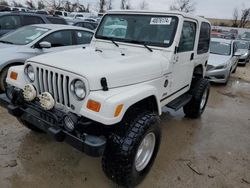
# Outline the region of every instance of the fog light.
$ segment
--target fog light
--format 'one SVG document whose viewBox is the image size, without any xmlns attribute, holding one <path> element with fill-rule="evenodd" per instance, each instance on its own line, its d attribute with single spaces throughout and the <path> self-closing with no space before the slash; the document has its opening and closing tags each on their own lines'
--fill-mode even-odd
<svg viewBox="0 0 250 188">
<path fill-rule="evenodd" d="M 25 100 L 26 101 L 30 102 L 34 100 L 35 99 L 37 94 L 36 91 L 35 87 L 31 84 L 27 84 L 27 86 L 26 84 L 23 90 L 23 96 Z"/>
<path fill-rule="evenodd" d="M 46 110 L 50 110 L 54 107 L 55 103 L 55 100 L 54 100 L 52 95 L 48 92 L 43 92 L 45 93 L 42 93 L 39 97 L 41 107 Z"/>
<path fill-rule="evenodd" d="M 77 123 L 77 116 L 74 115 L 70 113 L 68 115 L 64 116 L 63 120 L 65 129 L 71 132 L 74 131 L 75 127 Z"/>
</svg>

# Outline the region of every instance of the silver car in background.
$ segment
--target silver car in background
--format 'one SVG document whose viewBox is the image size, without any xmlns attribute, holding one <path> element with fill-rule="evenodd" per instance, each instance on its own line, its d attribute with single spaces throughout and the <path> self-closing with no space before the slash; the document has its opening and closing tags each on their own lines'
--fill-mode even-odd
<svg viewBox="0 0 250 188">
<path fill-rule="evenodd" d="M 216 38 L 217 39 L 213 38 L 211 40 L 210 50 L 210 54 L 207 67 L 206 78 L 213 82 L 227 84 L 228 80 L 229 80 L 230 74 L 235 72 L 237 68 L 237 64 L 239 59 L 239 56 L 242 54 L 237 51 L 237 46 L 235 41 L 231 40 L 222 39 Z"/>
<path fill-rule="evenodd" d="M 238 53 L 239 51 L 242 55 L 240 56 L 238 64 L 245 66 L 248 61 L 249 63 L 250 59 L 250 41 L 244 41 L 240 40 L 242 41 L 236 41 L 237 46 L 238 50 Z"/>
<path fill-rule="evenodd" d="M 5 81 L 9 67 L 15 65 L 20 65 L 24 63 L 28 59 L 35 56 L 46 53 L 66 50 L 76 48 L 83 47 L 87 45 L 91 42 L 94 32 L 90 30 L 78 27 L 66 25 L 48 24 L 41 24 L 37 25 L 32 25 L 23 27 L 17 30 L 5 35 L 0 38 L 0 87 L 1 91 L 5 91 L 6 84 Z"/>
</svg>

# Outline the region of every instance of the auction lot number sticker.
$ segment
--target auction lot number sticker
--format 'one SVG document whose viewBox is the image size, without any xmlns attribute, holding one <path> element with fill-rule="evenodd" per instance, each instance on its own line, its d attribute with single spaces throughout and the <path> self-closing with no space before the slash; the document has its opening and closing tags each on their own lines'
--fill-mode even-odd
<svg viewBox="0 0 250 188">
<path fill-rule="evenodd" d="M 151 25 L 170 25 L 171 23 L 172 18 L 168 17 L 153 17 L 155 18 L 151 18 L 150 26 Z"/>
</svg>

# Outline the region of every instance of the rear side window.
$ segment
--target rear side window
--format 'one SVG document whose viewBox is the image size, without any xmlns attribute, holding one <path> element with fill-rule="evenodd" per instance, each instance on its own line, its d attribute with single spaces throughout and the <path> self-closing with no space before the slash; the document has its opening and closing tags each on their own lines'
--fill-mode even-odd
<svg viewBox="0 0 250 188">
<path fill-rule="evenodd" d="M 65 20 L 64 19 L 49 17 L 46 18 L 53 24 L 61 24 L 66 25 L 67 24 Z"/>
<path fill-rule="evenodd" d="M 38 24 L 43 24 L 44 22 L 42 19 L 42 18 L 35 16 L 23 16 L 23 25 L 27 25 Z"/>
<path fill-rule="evenodd" d="M 11 29 L 15 29 L 21 27 L 21 21 L 19 16 L 3 16 L 1 17 L 0 18 L 0 29 L 11 30 Z"/>
<path fill-rule="evenodd" d="M 194 49 L 195 40 L 196 32 L 196 24 L 194 22 L 186 21 L 185 21 L 183 26 L 182 33 L 179 45 L 178 52 L 184 52 L 193 51 Z"/>
<path fill-rule="evenodd" d="M 50 42 L 52 47 L 59 47 L 73 45 L 72 40 L 72 32 L 70 31 L 59 31 L 55 32 L 49 35 L 42 40 L 43 41 Z"/>
<path fill-rule="evenodd" d="M 209 49 L 210 43 L 210 38 L 211 28 L 209 24 L 205 22 L 204 21 L 201 25 L 201 27 L 199 39 L 198 48 L 197 53 L 200 54 L 207 53 Z"/>
<path fill-rule="evenodd" d="M 84 44 L 89 44 L 91 42 L 93 35 L 94 34 L 86 31 L 75 31 L 76 37 L 76 41 L 77 45 Z"/>
</svg>

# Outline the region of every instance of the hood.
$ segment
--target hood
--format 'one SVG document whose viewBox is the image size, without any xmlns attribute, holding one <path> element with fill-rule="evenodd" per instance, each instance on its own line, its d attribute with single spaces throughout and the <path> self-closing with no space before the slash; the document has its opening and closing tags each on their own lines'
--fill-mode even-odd
<svg viewBox="0 0 250 188">
<path fill-rule="evenodd" d="M 29 60 L 33 62 L 55 67 L 61 69 L 75 73 L 84 77 L 88 80 L 89 84 L 90 90 L 98 90 L 102 89 L 100 82 L 101 78 L 105 77 L 107 79 L 108 87 L 111 88 L 120 87 L 143 82 L 161 77 L 162 73 L 161 61 L 160 57 L 164 57 L 159 55 L 159 52 L 150 52 L 144 49 L 143 48 L 143 52 L 138 51 L 136 52 L 123 50 L 121 53 L 121 48 L 101 50 L 97 50 L 90 47 L 85 49 L 79 48 L 80 49 L 69 50 L 62 52 L 52 53 L 35 57 Z"/>
<path fill-rule="evenodd" d="M 231 59 L 231 56 L 230 55 L 226 56 L 224 55 L 210 54 L 209 56 L 208 65 L 211 65 L 215 67 L 217 66 L 224 65 Z"/>
</svg>

